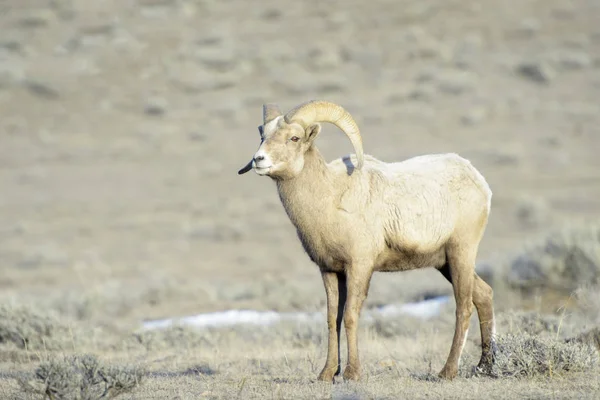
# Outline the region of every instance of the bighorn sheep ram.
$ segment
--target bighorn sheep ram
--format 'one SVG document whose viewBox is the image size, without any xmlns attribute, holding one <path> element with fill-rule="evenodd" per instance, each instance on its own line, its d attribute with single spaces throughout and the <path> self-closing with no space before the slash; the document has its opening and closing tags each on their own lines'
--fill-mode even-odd
<svg viewBox="0 0 600 400">
<path fill-rule="evenodd" d="M 301 104 L 283 116 L 276 104 L 263 105 L 263 125 L 259 126 L 261 142 L 251 161 L 237 173 L 242 174 L 252 169 L 259 175 L 268 176 L 275 181 L 281 201 L 308 255 L 320 268 L 327 298 L 328 349 L 326 362 L 319 376 L 319 380 L 332 381 L 340 372 L 340 335 L 342 320 L 346 331 L 348 359 L 343 375 L 346 380 L 360 379 L 360 366 L 357 341 L 357 327 L 361 308 L 368 292 L 373 271 L 401 271 L 434 266 L 452 284 L 456 303 L 456 326 L 451 348 L 445 365 L 439 374 L 441 378 L 452 379 L 456 376 L 474 305 L 478 312 L 483 352 L 477 369 L 489 373 L 494 361 L 494 337 L 495 331 L 492 290 L 475 272 L 475 258 L 488 220 L 492 193 L 483 176 L 466 160 L 455 154 L 441 154 L 420 156 L 400 162 L 387 163 L 363 154 L 362 142 L 358 127 L 351 115 L 340 105 L 324 101 L 312 101 Z M 326 163 L 313 142 L 321 130 L 320 121 L 334 124 L 348 136 L 355 150 L 355 157 L 349 156 Z"/>
</svg>

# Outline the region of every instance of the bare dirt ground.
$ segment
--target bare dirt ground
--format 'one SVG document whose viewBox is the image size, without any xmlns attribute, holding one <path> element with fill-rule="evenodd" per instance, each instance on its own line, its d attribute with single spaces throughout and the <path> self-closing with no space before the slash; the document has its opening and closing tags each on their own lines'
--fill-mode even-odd
<svg viewBox="0 0 600 400">
<path fill-rule="evenodd" d="M 600 188 L 600 3 L 592 0 L 529 0 L 510 2 L 457 0 L 317 2 L 173 0 L 2 0 L 0 12 L 0 302 L 30 304 L 114 334 L 135 330 L 143 320 L 234 308 L 322 311 L 325 299 L 320 276 L 303 251 L 268 178 L 236 174 L 257 148 L 262 103 L 277 102 L 284 111 L 311 98 L 337 102 L 351 112 L 361 127 L 366 152 L 388 162 L 434 152 L 456 152 L 471 160 L 487 179 L 494 193 L 490 222 L 479 253 L 480 266 L 495 266 L 495 260 L 519 251 L 526 242 L 569 224 L 598 219 Z M 200 355 L 181 354 L 177 346 L 141 356 L 134 351 L 128 360 L 155 362 L 162 367 L 135 396 L 139 398 L 256 397 L 330 397 L 347 390 L 359 397 L 477 397 L 481 387 L 505 397 L 506 382 L 463 379 L 446 385 L 411 378 L 409 371 L 427 372 L 426 360 L 433 360 L 433 369 L 441 368 L 452 330 L 439 334 L 435 321 L 428 335 L 393 338 L 389 344 L 399 360 L 407 360 L 405 369 L 371 371 L 377 377 L 360 387 L 338 389 L 310 383 L 324 357 L 324 343 L 312 343 L 287 353 L 287 341 L 277 341 L 279 350 L 234 340 L 233 344 L 193 347 Z M 451 288 L 437 272 L 429 270 L 374 277 L 366 306 L 419 299 L 428 294 L 450 294 Z M 578 378 L 509 384 L 516 397 L 584 397 L 599 387 L 584 374 Z M 329 159 L 351 152 L 350 142 L 332 126 L 326 126 L 317 145 Z M 387 342 L 376 338 L 365 342 L 365 364 L 375 368 Z M 30 361 L 1 360 L 5 371 L 30 368 Z M 194 372 L 195 357 L 201 358 L 214 374 Z M 126 359 L 130 353 L 112 348 L 106 357 Z M 542 307 L 553 310 L 565 303 L 563 298 Z M 262 369 L 260 362 L 272 363 L 277 367 Z M 0 387 L 15 386 L 0 377 Z"/>
</svg>

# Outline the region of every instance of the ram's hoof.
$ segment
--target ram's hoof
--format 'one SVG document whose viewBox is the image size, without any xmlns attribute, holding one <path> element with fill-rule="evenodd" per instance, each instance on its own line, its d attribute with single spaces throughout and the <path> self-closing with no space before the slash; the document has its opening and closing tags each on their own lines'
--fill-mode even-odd
<svg viewBox="0 0 600 400">
<path fill-rule="evenodd" d="M 360 378 L 360 373 L 359 369 L 351 366 L 347 366 L 344 371 L 343 376 L 344 380 L 349 381 L 358 381 Z"/>
<path fill-rule="evenodd" d="M 456 368 L 451 368 L 445 367 L 440 371 L 439 375 L 438 373 L 439 378 L 446 380 L 452 380 L 457 377 L 458 372 Z"/>
</svg>

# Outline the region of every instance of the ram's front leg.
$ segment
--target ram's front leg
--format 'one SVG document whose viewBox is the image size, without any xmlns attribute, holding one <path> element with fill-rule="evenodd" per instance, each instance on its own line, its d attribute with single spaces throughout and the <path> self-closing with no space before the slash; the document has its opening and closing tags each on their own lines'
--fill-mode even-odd
<svg viewBox="0 0 600 400">
<path fill-rule="evenodd" d="M 358 352 L 358 343 L 357 332 L 360 313 L 363 303 L 367 296 L 369 288 L 372 272 L 371 268 L 365 264 L 354 264 L 349 267 L 347 271 L 347 279 L 346 283 L 347 289 L 347 299 L 344 314 L 344 323 L 346 331 L 348 351 L 348 360 L 343 374 L 344 380 L 358 380 L 360 377 L 360 364 Z"/>
<path fill-rule="evenodd" d="M 346 278 L 344 273 L 328 272 L 322 272 L 322 276 L 325 288 L 327 299 L 328 348 L 327 360 L 318 378 L 320 380 L 332 382 L 335 375 L 337 375 L 341 372 L 340 359 L 340 333 L 346 299 Z"/>
</svg>

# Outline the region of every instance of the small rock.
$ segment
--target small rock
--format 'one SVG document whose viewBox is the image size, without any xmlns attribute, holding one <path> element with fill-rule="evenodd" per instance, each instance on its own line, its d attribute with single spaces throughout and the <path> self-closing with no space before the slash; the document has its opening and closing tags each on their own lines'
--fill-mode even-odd
<svg viewBox="0 0 600 400">
<path fill-rule="evenodd" d="M 5 38 L 0 41 L 0 48 L 14 53 L 20 53 L 22 50 L 22 43 L 15 39 L 7 39 Z"/>
<path fill-rule="evenodd" d="M 316 82 L 313 75 L 296 64 L 291 64 L 284 68 L 273 69 L 271 80 L 275 86 L 284 90 L 287 94 L 294 95 L 302 95 L 310 92 L 315 89 Z"/>
<path fill-rule="evenodd" d="M 331 73 L 333 74 L 327 74 L 321 75 L 321 74 L 316 77 L 314 86 L 316 91 L 320 93 L 326 94 L 338 92 L 342 92 L 346 87 L 348 81 L 338 74 Z"/>
<path fill-rule="evenodd" d="M 539 32 L 541 28 L 541 24 L 539 20 L 535 18 L 528 18 L 521 21 L 518 30 L 517 28 L 517 33 L 521 36 L 526 38 L 530 38 L 534 36 Z"/>
<path fill-rule="evenodd" d="M 49 10 L 45 9 L 40 9 L 36 10 L 33 10 L 21 16 L 18 21 L 19 25 L 25 28 L 33 28 L 31 29 L 46 27 L 50 25 L 55 19 L 54 13 Z"/>
<path fill-rule="evenodd" d="M 26 79 L 22 83 L 25 88 L 29 90 L 29 92 L 37 96 L 46 99 L 53 100 L 59 98 L 59 92 L 55 89 L 47 84 L 36 80 Z"/>
<path fill-rule="evenodd" d="M 74 6 L 72 0 L 54 0 L 50 2 L 50 4 L 55 14 L 60 18 L 64 20 L 72 20 L 76 14 Z"/>
<path fill-rule="evenodd" d="M 466 71 L 447 71 L 437 76 L 438 88 L 441 92 L 454 95 L 458 95 L 472 90 L 475 84 L 475 77 L 473 74 Z"/>
<path fill-rule="evenodd" d="M 91 76 L 98 75 L 101 71 L 94 58 L 78 57 L 71 62 L 72 66 L 72 70 L 76 75 L 85 76 Z"/>
<path fill-rule="evenodd" d="M 308 53 L 306 57 L 309 68 L 313 70 L 319 71 L 326 70 L 330 70 L 339 68 L 342 63 L 342 58 L 340 53 L 337 49 L 325 47 L 322 46 L 311 49 Z"/>
<path fill-rule="evenodd" d="M 585 34 L 578 34 L 565 38 L 563 42 L 564 46 L 574 49 L 583 49 L 587 47 L 591 44 L 591 37 Z"/>
<path fill-rule="evenodd" d="M 554 18 L 564 20 L 568 20 L 573 18 L 575 10 L 574 12 L 573 5 L 569 4 L 564 4 L 564 6 L 562 7 L 556 8 L 551 11 L 551 14 Z"/>
<path fill-rule="evenodd" d="M 206 140 L 206 135 L 202 133 L 195 131 L 194 132 L 190 132 L 188 135 L 188 139 L 191 141 L 196 142 L 201 142 Z"/>
<path fill-rule="evenodd" d="M 111 22 L 107 22 L 105 23 L 91 24 L 80 27 L 76 36 L 71 39 L 71 41 L 76 42 L 78 46 L 85 48 L 91 48 L 99 46 L 106 45 L 111 38 L 113 37 L 116 30 L 116 24 Z"/>
<path fill-rule="evenodd" d="M 65 55 L 76 51 L 81 48 L 81 39 L 77 36 L 73 36 L 68 39 L 64 42 L 56 46 L 54 50 L 55 54 L 60 55 Z"/>
<path fill-rule="evenodd" d="M 380 71 L 382 64 L 382 57 L 381 53 L 374 49 L 361 49 L 346 47 L 341 50 L 341 56 L 343 61 L 357 64 L 363 68 L 370 71 Z"/>
<path fill-rule="evenodd" d="M 406 43 L 406 48 L 405 48 L 407 55 L 411 58 L 415 58 L 432 59 L 436 58 L 447 59 L 451 56 L 451 50 L 445 45 L 434 37 L 428 34 L 425 30 L 420 27 L 411 27 L 404 35 L 403 39 Z"/>
<path fill-rule="evenodd" d="M 40 267 L 60 267 L 68 265 L 69 259 L 68 255 L 60 248 L 52 244 L 45 244 L 32 249 L 30 251 L 26 256 L 17 261 L 16 266 L 19 268 L 28 269 L 32 269 Z"/>
<path fill-rule="evenodd" d="M 428 104 L 422 104 L 408 103 L 402 107 L 401 111 L 406 119 L 412 121 L 418 121 L 424 123 L 428 123 L 435 119 L 436 115 L 436 109 Z"/>
<path fill-rule="evenodd" d="M 462 68 L 466 68 L 473 64 L 475 58 L 477 54 L 481 49 L 483 45 L 483 40 L 481 36 L 475 34 L 471 34 L 462 39 L 457 45 L 454 50 L 452 58 L 453 61 L 456 66 Z"/>
<path fill-rule="evenodd" d="M 279 20 L 283 14 L 281 10 L 276 8 L 268 8 L 260 13 L 260 18 L 267 21 L 272 21 Z"/>
<path fill-rule="evenodd" d="M 399 85 L 394 88 L 394 92 L 390 94 L 387 98 L 386 102 L 390 104 L 397 104 L 405 102 L 410 96 L 414 89 L 407 85 L 403 86 Z"/>
<path fill-rule="evenodd" d="M 488 110 L 484 107 L 480 106 L 476 106 L 466 111 L 468 112 L 462 115 L 461 120 L 462 123 L 467 126 L 472 126 L 477 125 L 484 121 L 488 114 Z"/>
<path fill-rule="evenodd" d="M 517 155 L 500 152 L 491 152 L 488 159 L 492 164 L 503 166 L 518 165 L 519 163 L 519 159 Z"/>
<path fill-rule="evenodd" d="M 163 19 L 167 18 L 170 14 L 172 10 L 171 6 L 166 4 L 166 5 L 157 4 L 157 5 L 146 6 L 140 7 L 140 15 L 148 19 Z"/>
<path fill-rule="evenodd" d="M 184 2 L 181 6 L 181 10 L 180 12 L 185 18 L 192 19 L 197 16 L 198 12 L 198 6 L 191 2 Z"/>
<path fill-rule="evenodd" d="M 153 115 L 155 116 L 162 115 L 166 113 L 168 107 L 168 103 L 166 99 L 162 97 L 149 97 L 146 101 L 144 108 L 144 112 L 149 115 Z"/>
<path fill-rule="evenodd" d="M 408 50 L 408 56 L 412 58 L 431 59 L 439 59 L 446 60 L 450 58 L 452 52 L 449 48 L 442 43 L 436 41 L 432 39 L 417 44 L 413 49 Z"/>
<path fill-rule="evenodd" d="M 208 68 L 220 71 L 226 71 L 234 69 L 238 61 L 236 53 L 233 45 L 227 45 L 222 42 L 217 43 L 219 44 L 206 46 L 195 46 L 194 48 L 186 50 L 192 58 L 198 61 Z"/>
<path fill-rule="evenodd" d="M 207 115 L 211 115 L 210 119 L 214 121 L 219 119 L 228 123 L 232 126 L 240 123 L 240 121 L 245 121 L 246 108 L 243 107 L 243 100 L 239 97 L 233 98 L 230 96 L 217 96 L 215 95 L 207 102 L 202 103 L 203 112 Z M 220 168 L 220 164 L 213 163 L 214 166 Z"/>
<path fill-rule="evenodd" d="M 484 160 L 489 163 L 493 165 L 502 166 L 515 166 L 519 164 L 519 158 L 517 154 L 513 154 L 503 151 L 496 149 L 492 149 L 490 150 L 480 150 L 472 153 L 467 156 L 467 158 L 479 159 Z"/>
<path fill-rule="evenodd" d="M 545 63 L 539 62 L 527 62 L 519 65 L 516 68 L 517 73 L 523 77 L 537 83 L 544 84 L 548 84 L 555 78 L 556 74 L 554 70 L 550 66 Z"/>
<path fill-rule="evenodd" d="M 243 230 L 239 227 L 224 225 L 206 224 L 202 224 L 194 227 L 189 227 L 186 232 L 188 237 L 193 240 L 203 240 L 216 242 L 239 241 L 243 235 Z"/>
<path fill-rule="evenodd" d="M 560 139 L 557 137 L 545 136 L 547 137 L 541 137 L 539 140 L 540 144 L 549 147 L 557 148 L 560 147 Z"/>
<path fill-rule="evenodd" d="M 23 66 L 16 63 L 6 62 L 2 62 L 0 65 L 0 88 L 7 88 L 17 84 L 24 79 L 25 74 Z"/>
<path fill-rule="evenodd" d="M 440 73 L 439 69 L 435 67 L 424 67 L 423 69 L 419 71 L 418 75 L 416 77 L 416 81 L 421 83 L 426 82 L 431 82 L 435 81 L 435 80 Z"/>
<path fill-rule="evenodd" d="M 222 89 L 230 87 L 235 85 L 236 79 L 234 75 L 215 72 L 210 72 L 202 68 L 195 63 L 190 61 L 172 63 L 170 67 L 168 73 L 170 81 L 176 86 L 185 92 L 192 93 L 196 93 Z"/>
<path fill-rule="evenodd" d="M 415 100 L 424 101 L 428 101 L 432 100 L 435 96 L 437 90 L 435 86 L 431 84 L 421 84 L 416 86 L 416 87 L 409 91 L 408 96 L 407 94 L 408 99 Z"/>
<path fill-rule="evenodd" d="M 562 52 L 557 55 L 557 62 L 560 67 L 566 70 L 577 70 L 587 68 L 593 65 L 593 61 L 589 54 L 585 52 L 581 51 L 571 51 L 569 52 Z"/>
<path fill-rule="evenodd" d="M 142 7 L 165 6 L 171 6 L 176 4 L 178 2 L 175 0 L 137 0 L 138 5 Z"/>
<path fill-rule="evenodd" d="M 253 54 L 248 54 L 248 56 L 258 60 L 260 65 L 269 68 L 273 67 L 273 64 L 278 64 L 284 62 L 289 62 L 296 61 L 298 56 L 298 51 L 288 41 L 277 39 L 273 39 L 268 46 L 259 46 L 258 48 L 252 49 Z"/>
<path fill-rule="evenodd" d="M 79 27 L 78 31 L 80 35 L 101 36 L 106 36 L 111 35 L 114 31 L 116 27 L 113 22 L 107 22 L 103 23 L 100 23 L 83 25 Z"/>
<path fill-rule="evenodd" d="M 402 40 L 409 44 L 413 43 L 411 44 L 422 42 L 430 38 L 429 34 L 426 31 L 423 27 L 419 26 L 413 26 L 415 25 L 409 27 L 403 35 Z"/>
</svg>

